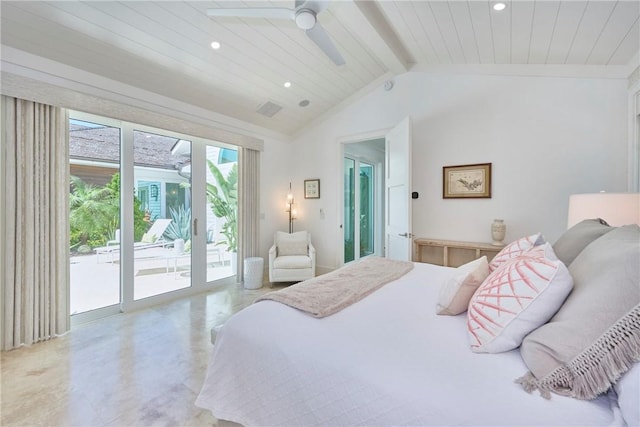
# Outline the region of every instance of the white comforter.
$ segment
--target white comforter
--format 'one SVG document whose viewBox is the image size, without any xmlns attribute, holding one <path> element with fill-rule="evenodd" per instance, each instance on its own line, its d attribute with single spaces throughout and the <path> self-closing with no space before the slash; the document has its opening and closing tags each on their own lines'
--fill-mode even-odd
<svg viewBox="0 0 640 427">
<path fill-rule="evenodd" d="M 554 395 L 549 401 L 536 394 L 528 394 L 513 381 L 527 371 L 517 350 L 500 354 L 475 354 L 470 351 L 467 339 L 465 316 L 435 316 L 435 302 L 441 285 L 453 269 L 418 263 L 415 268 L 401 279 L 386 285 L 361 301 L 329 317 L 318 319 L 276 302 L 262 301 L 242 310 L 227 322 L 218 335 L 205 382 L 196 403 L 200 407 L 210 409 L 216 417 L 246 425 L 290 426 L 389 425 L 557 426 L 620 425 L 613 400 L 606 396 L 593 401 L 583 401 Z"/>
</svg>

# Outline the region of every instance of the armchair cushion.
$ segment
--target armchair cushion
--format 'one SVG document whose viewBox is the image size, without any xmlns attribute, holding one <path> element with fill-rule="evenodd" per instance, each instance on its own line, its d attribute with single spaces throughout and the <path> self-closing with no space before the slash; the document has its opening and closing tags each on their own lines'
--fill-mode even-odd
<svg viewBox="0 0 640 427">
<path fill-rule="evenodd" d="M 287 233 L 278 231 L 276 234 L 276 239 L 277 256 L 293 256 L 297 255 L 304 256 L 308 256 L 308 234 L 306 231 L 302 231 L 294 233 Z"/>
<path fill-rule="evenodd" d="M 280 242 L 277 247 L 278 249 L 278 257 L 285 256 L 307 256 L 308 252 L 308 246 L 306 242 Z"/>
<path fill-rule="evenodd" d="M 312 264 L 310 256 L 304 255 L 296 255 L 294 256 L 280 256 L 275 259 L 273 263 L 273 267 L 279 269 L 300 269 L 311 268 Z"/>
</svg>

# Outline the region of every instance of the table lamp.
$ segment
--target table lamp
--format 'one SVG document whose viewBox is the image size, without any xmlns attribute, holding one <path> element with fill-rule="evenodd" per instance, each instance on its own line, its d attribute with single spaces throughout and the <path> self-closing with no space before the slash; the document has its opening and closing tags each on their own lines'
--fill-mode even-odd
<svg viewBox="0 0 640 427">
<path fill-rule="evenodd" d="M 610 226 L 620 226 L 630 224 L 640 224 L 640 193 L 611 193 L 602 192 L 590 194 L 579 194 L 571 195 L 569 200 L 568 221 L 567 228 L 571 228 L 572 226 L 585 219 L 591 219 L 600 218 L 607 222 Z"/>
</svg>

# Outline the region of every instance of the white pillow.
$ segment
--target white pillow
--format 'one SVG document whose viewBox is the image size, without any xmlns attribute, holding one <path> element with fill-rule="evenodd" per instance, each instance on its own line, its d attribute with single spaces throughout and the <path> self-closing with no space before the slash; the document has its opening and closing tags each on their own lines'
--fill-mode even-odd
<svg viewBox="0 0 640 427">
<path fill-rule="evenodd" d="M 473 352 L 494 353 L 507 351 L 519 347 L 526 335 L 548 321 L 561 306 L 573 287 L 573 280 L 566 266 L 556 257 L 550 244 L 534 248 L 507 262 L 491 273 L 474 294 L 469 304 L 467 322 L 471 348 Z"/>
<path fill-rule="evenodd" d="M 306 242 L 280 242 L 277 247 L 277 256 L 291 256 L 308 255 L 308 248 Z"/>
<path fill-rule="evenodd" d="M 302 231 L 293 233 L 289 233 L 278 231 L 276 235 L 277 256 L 308 255 L 308 234 L 306 231 Z"/>
<path fill-rule="evenodd" d="M 438 315 L 457 315 L 466 311 L 470 300 L 477 288 L 479 287 L 489 274 L 489 269 L 486 255 L 480 258 L 458 267 L 453 274 L 441 288 L 437 304 L 436 311 Z"/>
<path fill-rule="evenodd" d="M 640 362 L 636 362 L 631 369 L 622 376 L 614 386 L 614 388 L 618 396 L 618 403 L 624 419 L 628 426 L 640 426 Z"/>
<path fill-rule="evenodd" d="M 514 258 L 520 255 L 524 252 L 534 247 L 545 243 L 545 240 L 541 233 L 538 233 L 533 235 L 521 238 L 507 245 L 493 258 L 489 264 L 489 270 L 492 272 L 498 268 L 501 265 L 509 260 Z"/>
</svg>

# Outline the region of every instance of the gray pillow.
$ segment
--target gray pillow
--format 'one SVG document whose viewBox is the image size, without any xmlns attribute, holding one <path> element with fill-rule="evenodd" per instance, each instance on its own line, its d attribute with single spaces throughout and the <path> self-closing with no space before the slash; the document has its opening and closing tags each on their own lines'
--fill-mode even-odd
<svg viewBox="0 0 640 427">
<path fill-rule="evenodd" d="M 592 399 L 605 391 L 640 358 L 640 228 L 637 224 L 615 228 L 589 245 L 578 255 L 569 268 L 574 280 L 574 289 L 556 315 L 546 324 L 529 334 L 522 342 L 521 355 L 530 372 L 518 380 L 527 391 L 538 389 L 544 397 L 549 397 L 551 392 L 583 399 Z"/>
<path fill-rule="evenodd" d="M 566 231 L 553 245 L 553 249 L 557 257 L 568 267 L 580 253 L 586 247 L 592 242 L 613 229 L 603 219 L 588 219 L 578 223 Z"/>
</svg>

